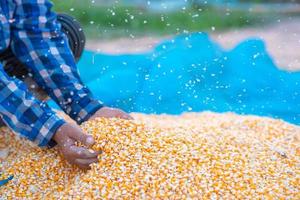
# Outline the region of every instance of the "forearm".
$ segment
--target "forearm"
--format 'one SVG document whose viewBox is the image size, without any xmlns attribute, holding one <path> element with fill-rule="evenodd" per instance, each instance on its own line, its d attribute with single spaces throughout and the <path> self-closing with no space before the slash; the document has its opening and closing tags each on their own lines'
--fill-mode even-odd
<svg viewBox="0 0 300 200">
<path fill-rule="evenodd" d="M 58 23 L 57 24 L 56 16 L 51 10 L 51 4 L 47 1 L 41 4 L 33 3 L 29 3 L 26 7 L 22 5 L 17 5 L 14 20 L 12 27 L 12 49 L 15 54 L 31 71 L 35 80 L 68 115 L 79 123 L 89 118 L 94 112 L 102 107 L 102 104 L 98 101 L 92 98 L 90 91 L 85 87 L 83 85 L 80 79 L 72 53 L 68 45 L 68 42 L 65 36 L 62 32 Z M 36 11 L 29 15 L 24 15 L 24 12 L 29 12 Z"/>
<path fill-rule="evenodd" d="M 13 79 L 9 77 L 0 69 L 0 113 L 3 119 L 8 126 L 15 132 L 19 133 L 23 137 L 25 137 L 41 146 L 51 145 L 51 140 L 57 129 L 66 122 L 57 116 L 55 112 L 50 109 L 45 103 L 39 101 L 33 97 L 24 84 L 24 83 L 17 79 Z"/>
</svg>

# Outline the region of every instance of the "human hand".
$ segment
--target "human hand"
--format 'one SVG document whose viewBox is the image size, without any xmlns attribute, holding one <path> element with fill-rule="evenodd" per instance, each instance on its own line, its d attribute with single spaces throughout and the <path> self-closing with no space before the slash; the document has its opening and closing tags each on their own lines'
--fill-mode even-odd
<svg viewBox="0 0 300 200">
<path fill-rule="evenodd" d="M 130 120 L 134 119 L 130 116 L 130 115 L 119 109 L 107 107 L 103 107 L 97 111 L 89 120 L 92 120 L 99 117 L 112 118 L 120 118 Z"/>
<path fill-rule="evenodd" d="M 96 152 L 92 150 L 88 149 L 88 148 L 92 146 L 95 142 L 92 136 L 86 134 L 82 131 L 78 125 L 73 124 L 69 123 L 65 123 L 59 128 L 53 137 L 53 138 L 56 142 L 58 145 L 59 150 L 67 161 L 71 164 L 74 164 L 83 169 L 88 169 L 90 168 L 90 164 L 94 163 L 98 161 L 98 155 L 102 152 Z M 80 147 L 75 144 L 75 142 L 79 142 L 86 146 L 87 147 Z"/>
</svg>

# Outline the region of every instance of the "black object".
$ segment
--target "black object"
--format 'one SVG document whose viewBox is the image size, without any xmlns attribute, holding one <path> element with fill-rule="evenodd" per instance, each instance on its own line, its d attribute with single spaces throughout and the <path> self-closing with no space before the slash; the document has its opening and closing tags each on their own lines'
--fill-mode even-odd
<svg viewBox="0 0 300 200">
<path fill-rule="evenodd" d="M 67 35 L 69 41 L 69 45 L 73 53 L 74 59 L 75 57 L 76 62 L 78 62 L 84 50 L 85 45 L 86 41 L 85 35 L 81 26 L 79 22 L 74 18 L 66 14 L 58 14 L 57 18 L 59 22 L 60 22 L 62 26 L 61 28 L 63 32 Z"/>
<path fill-rule="evenodd" d="M 57 17 L 58 22 L 60 22 L 62 31 L 65 33 L 68 39 L 70 48 L 76 61 L 77 62 L 80 58 L 83 52 L 86 40 L 85 35 L 81 26 L 79 22 L 74 18 L 66 14 L 58 14 Z M 10 47 L 9 46 L 6 50 L 0 53 L 0 62 L 2 62 L 4 69 L 8 75 L 13 76 L 14 76 L 20 79 L 24 79 L 28 74 L 28 70 L 27 69 L 15 56 L 12 51 Z"/>
</svg>

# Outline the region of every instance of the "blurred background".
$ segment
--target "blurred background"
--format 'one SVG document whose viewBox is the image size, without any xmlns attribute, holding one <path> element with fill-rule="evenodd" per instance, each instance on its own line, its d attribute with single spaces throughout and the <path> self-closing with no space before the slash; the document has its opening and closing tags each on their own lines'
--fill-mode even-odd
<svg viewBox="0 0 300 200">
<path fill-rule="evenodd" d="M 56 11 L 69 13 L 77 18 L 83 25 L 89 37 L 111 38 L 127 36 L 162 35 L 175 34 L 187 31 L 211 31 L 212 28 L 217 31 L 248 26 L 259 25 L 278 20 L 279 18 L 300 15 L 300 7 L 296 2 L 300 3 L 300 0 L 289 1 L 285 0 L 195 0 L 102 0 L 68 0 L 62 1 L 58 0 L 54 0 L 55 8 Z"/>
<path fill-rule="evenodd" d="M 57 12 L 62 12 L 67 13 L 75 17 L 81 22 L 88 39 L 87 48 L 91 50 L 95 50 L 108 53 L 126 53 L 146 51 L 167 37 L 171 37 L 178 34 L 202 31 L 209 32 L 212 37 L 225 48 L 231 48 L 242 40 L 251 37 L 259 37 L 266 41 L 269 50 L 274 58 L 278 66 L 291 70 L 295 70 L 300 69 L 299 61 L 300 57 L 295 49 L 299 49 L 300 39 L 299 35 L 300 9 L 300 0 L 147 0 L 53 0 L 54 8 Z"/>
</svg>

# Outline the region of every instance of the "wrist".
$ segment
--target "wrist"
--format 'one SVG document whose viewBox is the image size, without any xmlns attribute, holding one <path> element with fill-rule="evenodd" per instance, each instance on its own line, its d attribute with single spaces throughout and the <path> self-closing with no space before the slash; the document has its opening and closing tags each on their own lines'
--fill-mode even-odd
<svg viewBox="0 0 300 200">
<path fill-rule="evenodd" d="M 66 129 L 67 124 L 65 121 L 62 125 L 61 123 L 61 126 L 57 129 L 52 138 L 53 142 L 57 144 L 61 143 L 65 130 L 64 132 L 65 128 Z"/>
<path fill-rule="evenodd" d="M 95 105 L 92 110 L 91 108 L 90 110 L 89 108 L 88 113 L 84 118 L 83 117 L 81 122 L 78 122 L 78 124 L 80 124 L 91 119 L 92 117 L 93 119 L 93 115 L 94 117 L 97 113 L 105 108 L 107 108 L 107 106 L 103 106 L 105 105 L 99 103 L 100 104 Z"/>
<path fill-rule="evenodd" d="M 91 97 L 85 96 L 87 97 L 83 98 L 71 107 L 72 108 L 67 114 L 79 124 L 83 123 L 85 121 L 89 120 L 90 117 L 94 115 L 97 111 L 104 107 L 104 105 L 99 101 L 95 99 L 89 98 Z"/>
<path fill-rule="evenodd" d="M 45 120 L 42 120 L 44 125 L 42 126 L 44 127 L 39 130 L 39 134 L 42 135 L 42 140 L 40 140 L 39 145 L 40 147 L 45 146 L 52 147 L 56 145 L 55 141 L 53 139 L 54 136 L 57 131 L 65 122 L 65 121 L 58 116 L 54 113 L 52 113 L 54 114 L 46 117 L 49 117 Z M 39 138 L 41 138 L 40 136 Z"/>
</svg>

